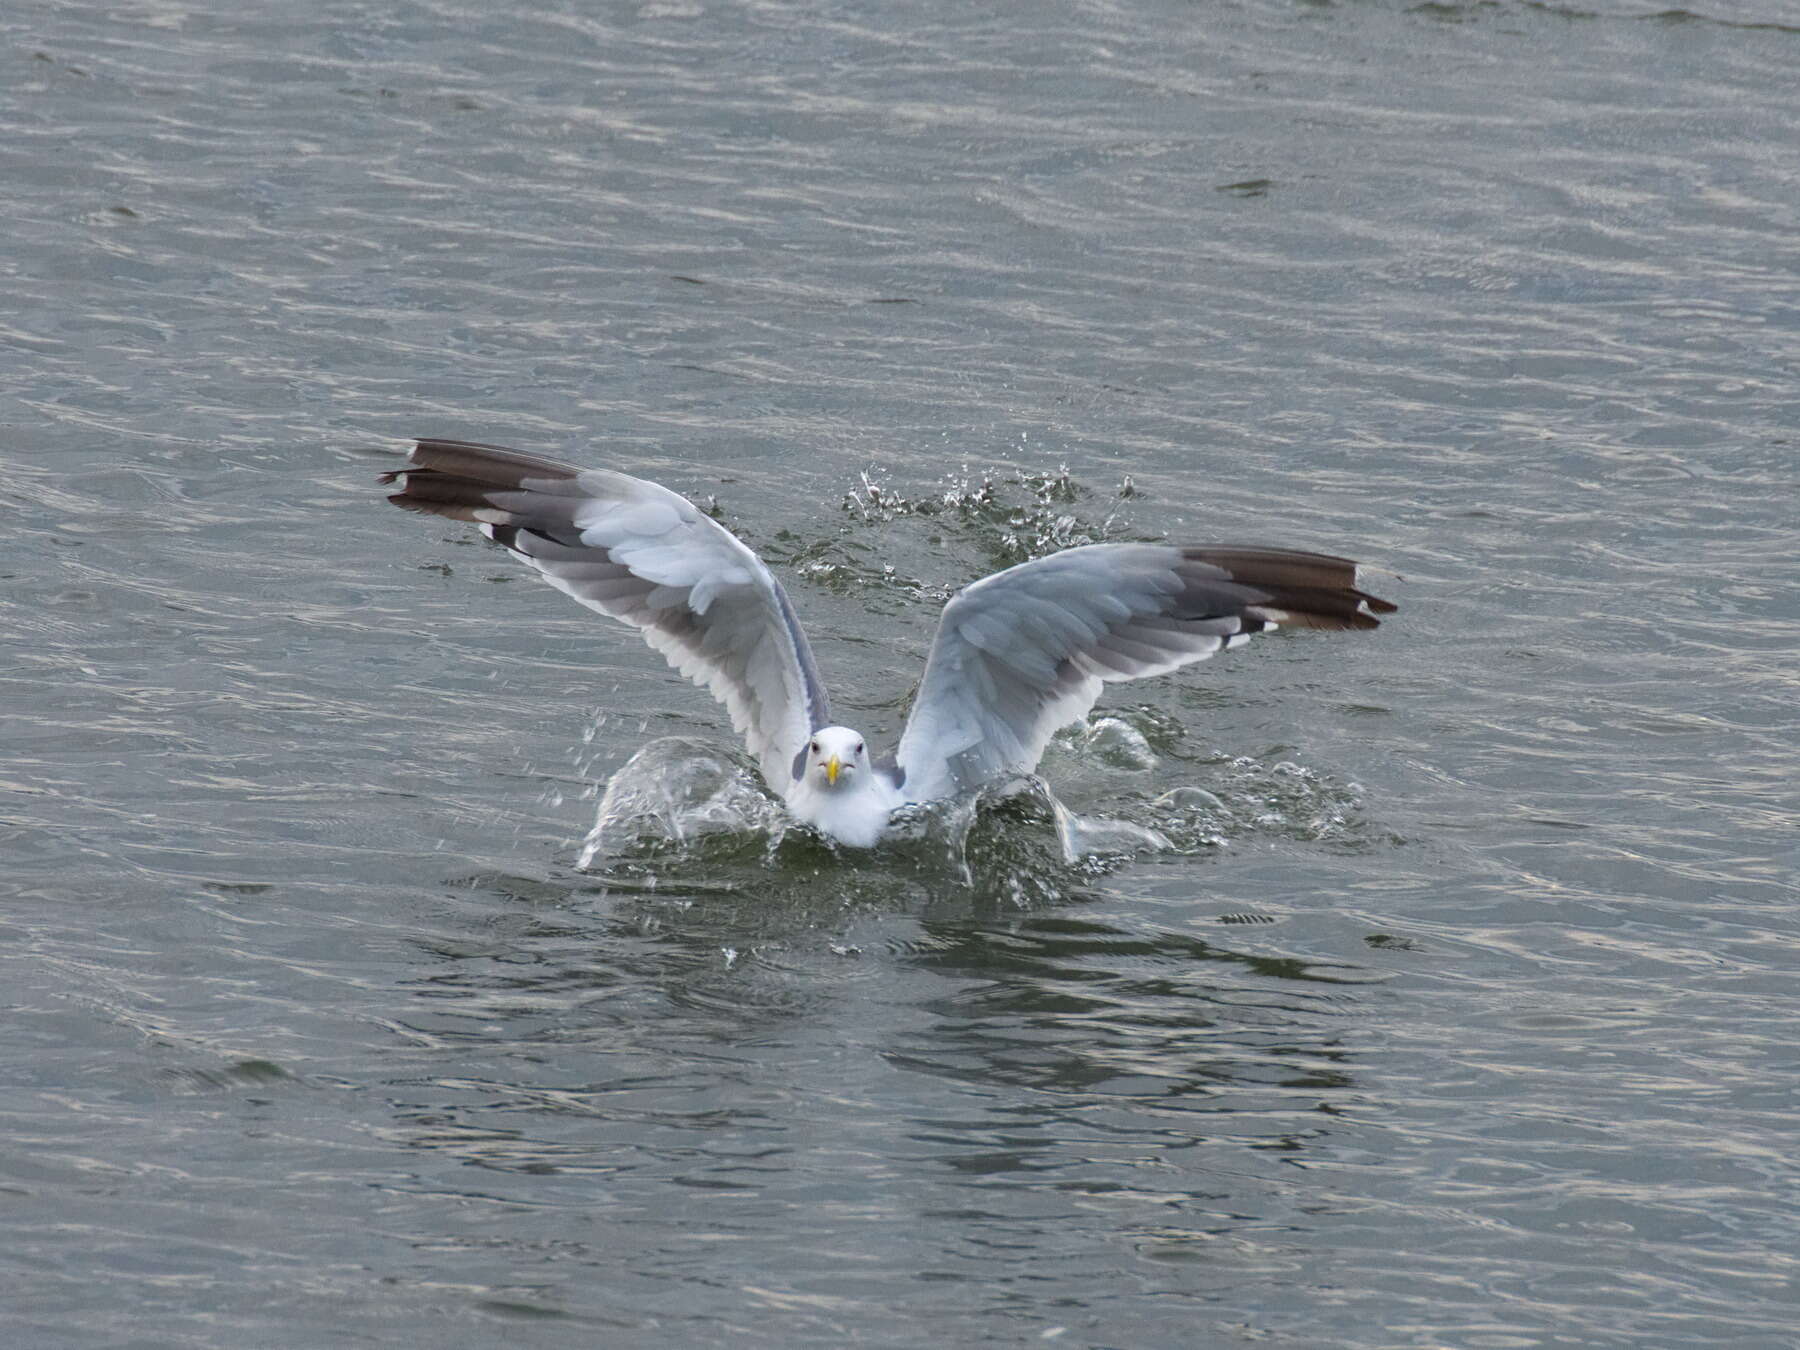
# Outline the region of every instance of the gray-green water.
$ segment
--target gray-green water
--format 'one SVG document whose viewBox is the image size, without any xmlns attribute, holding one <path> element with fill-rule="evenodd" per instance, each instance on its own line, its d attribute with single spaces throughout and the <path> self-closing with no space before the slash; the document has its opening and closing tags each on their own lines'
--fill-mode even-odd
<svg viewBox="0 0 1800 1350">
<path fill-rule="evenodd" d="M 21 1347 L 655 1346 L 1791 1347 L 1797 1339 L 1800 494 L 1800 12 L 1777 0 L 1666 12 L 1634 3 L 818 4 L 45 4 L 0 14 L 0 457 L 6 488 L 0 729 L 0 1340 Z M 852 866 L 801 840 L 743 836 L 642 853 L 601 876 L 574 865 L 608 776 L 659 735 L 730 747 L 724 715 L 639 646 L 452 526 L 385 507 L 372 445 L 414 433 L 493 440 L 640 472 L 710 502 L 787 580 L 846 718 L 893 735 L 944 595 L 1003 561 L 1089 536 L 1252 540 L 1355 554 L 1403 610 L 1376 635 L 1283 635 L 1103 704 L 1155 752 L 1106 726 L 1059 743 L 1044 772 L 1063 800 L 1165 828 L 1177 850 L 1069 868 L 1040 804 L 983 818 L 970 883 L 928 849 Z"/>
</svg>

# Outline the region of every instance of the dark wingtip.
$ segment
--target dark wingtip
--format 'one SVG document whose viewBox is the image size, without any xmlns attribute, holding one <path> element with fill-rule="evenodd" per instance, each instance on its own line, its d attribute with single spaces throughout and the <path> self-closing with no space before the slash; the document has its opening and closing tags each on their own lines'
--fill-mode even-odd
<svg viewBox="0 0 1800 1350">
<path fill-rule="evenodd" d="M 1252 606 L 1250 612 L 1285 626 L 1335 630 L 1367 630 L 1381 626 L 1376 615 L 1397 613 L 1398 605 L 1359 589 L 1359 563 L 1349 558 L 1301 551 L 1244 546 L 1182 546 L 1183 559 L 1223 572 L 1230 580 L 1264 593 L 1268 597 Z"/>
<path fill-rule="evenodd" d="M 1279 627 L 1331 631 L 1371 630 L 1381 626 L 1380 620 L 1358 608 L 1311 602 L 1305 597 L 1291 593 L 1253 607 L 1251 612 Z"/>
<path fill-rule="evenodd" d="M 576 478 L 582 472 L 578 467 L 564 462 L 495 445 L 444 438 L 418 438 L 409 456 L 410 468 L 399 472 L 441 472 L 493 487 L 516 488 L 527 479 L 556 481 Z"/>
<path fill-rule="evenodd" d="M 410 497 L 403 493 L 387 494 L 386 500 L 392 505 L 404 509 L 422 512 L 428 510 L 418 499 Z"/>
<path fill-rule="evenodd" d="M 401 491 L 387 496 L 391 505 L 412 511 L 478 523 L 494 523 L 510 512 L 521 508 L 519 494 L 537 499 L 536 514 L 559 520 L 568 513 L 542 509 L 557 498 L 572 499 L 580 494 L 575 486 L 581 470 L 571 465 L 499 447 L 445 438 L 420 438 L 415 442 L 405 467 L 383 473 L 379 480 L 383 485 L 401 484 Z M 507 499 L 505 507 L 495 497 L 503 495 Z"/>
</svg>

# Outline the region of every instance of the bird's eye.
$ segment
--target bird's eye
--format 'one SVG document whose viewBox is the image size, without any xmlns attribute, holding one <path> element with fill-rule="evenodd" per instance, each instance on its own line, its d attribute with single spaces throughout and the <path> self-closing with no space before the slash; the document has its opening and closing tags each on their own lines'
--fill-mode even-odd
<svg viewBox="0 0 1800 1350">
<path fill-rule="evenodd" d="M 817 754 L 820 748 L 819 744 L 815 739 L 810 746 L 811 753 Z"/>
<path fill-rule="evenodd" d="M 864 744 L 859 741 L 855 747 L 854 753 L 859 754 L 863 753 L 864 749 Z"/>
</svg>

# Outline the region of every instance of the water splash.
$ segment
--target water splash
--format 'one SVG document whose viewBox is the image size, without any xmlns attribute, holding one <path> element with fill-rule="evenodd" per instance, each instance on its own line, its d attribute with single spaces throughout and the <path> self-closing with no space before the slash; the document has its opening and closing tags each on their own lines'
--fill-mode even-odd
<svg viewBox="0 0 1800 1350">
<path fill-rule="evenodd" d="M 1085 760 L 1104 765 L 1108 768 L 1130 772 L 1149 772 L 1161 762 L 1148 737 L 1130 722 L 1120 717 L 1107 715 L 1093 718 L 1077 727 L 1065 729 L 1057 738 L 1058 748 Z"/>
<path fill-rule="evenodd" d="M 1217 791 L 1191 783 L 1168 789 L 1141 808 L 1147 823 L 1166 836 L 1175 852 L 1192 853 L 1227 847 L 1236 840 L 1260 836 L 1354 848 L 1373 843 L 1370 826 L 1362 814 L 1362 788 L 1356 783 L 1341 783 L 1316 770 L 1284 760 L 1272 764 L 1248 755 L 1214 760 L 1208 780 Z"/>
<path fill-rule="evenodd" d="M 1080 814 L 1071 810 L 1052 794 L 1047 794 L 1065 862 L 1073 866 L 1090 859 L 1127 857 L 1145 852 L 1175 852 L 1175 845 L 1169 837 L 1157 829 L 1120 818 Z"/>
<path fill-rule="evenodd" d="M 1094 831 L 1076 830 L 1074 847 L 1100 853 L 1129 843 L 1132 832 L 1115 830 L 1113 816 L 1122 816 L 1126 825 L 1145 830 L 1158 848 L 1188 854 L 1223 848 L 1240 839 L 1263 836 L 1349 847 L 1368 846 L 1377 836 L 1362 813 L 1362 788 L 1290 760 L 1216 754 L 1198 756 L 1180 746 L 1186 731 L 1178 722 L 1144 707 L 1100 716 L 1059 732 L 1052 744 L 1059 772 L 1085 781 L 1075 800 L 1097 789 L 1110 799 Z M 1143 791 L 1146 780 L 1166 784 L 1165 756 L 1178 760 L 1178 783 L 1151 797 Z"/>
<path fill-rule="evenodd" d="M 1014 908 L 1065 901 L 1076 888 L 1138 856 L 1174 847 L 1162 832 L 1135 821 L 1078 812 L 1062 802 L 1034 775 L 997 783 L 978 793 L 900 809 L 889 838 L 873 853 L 840 848 L 790 819 L 748 766 L 712 747 L 685 738 L 659 738 L 644 745 L 609 781 L 576 864 L 629 891 L 728 892 L 760 897 L 793 892 L 836 895 L 847 905 L 900 890 Z M 830 874 L 839 882 L 822 888 L 818 882 Z"/>
<path fill-rule="evenodd" d="M 895 814 L 890 835 L 873 854 L 840 848 L 790 818 L 745 762 L 712 746 L 680 737 L 654 739 L 638 750 L 608 783 L 577 860 L 580 869 L 603 872 L 630 890 L 660 885 L 761 894 L 786 879 L 813 882 L 842 868 L 846 903 L 870 890 L 920 887 L 1016 906 L 1060 901 L 1085 882 L 1141 859 L 1208 853 L 1260 835 L 1354 847 L 1371 842 L 1359 812 L 1360 790 L 1288 760 L 1269 763 L 1247 756 L 1211 761 L 1213 790 L 1188 782 L 1157 794 L 1109 789 L 1138 782 L 1161 762 L 1145 736 L 1120 718 L 1101 717 L 1069 734 L 1064 743 L 1092 765 L 1105 766 L 1110 784 L 1099 811 L 1077 809 L 1035 774 L 1002 781 L 974 794 L 903 808 Z"/>
<path fill-rule="evenodd" d="M 787 825 L 782 807 L 768 796 L 752 772 L 728 756 L 692 740 L 666 736 L 646 743 L 611 777 L 578 858 L 578 866 L 587 869 L 606 860 L 674 844 L 679 849 L 711 836 L 759 836 L 777 844 Z"/>
<path fill-rule="evenodd" d="M 1095 496 L 1092 490 L 1079 483 L 1064 466 L 1053 472 L 1002 474 L 989 469 L 973 473 L 967 469 L 942 481 L 935 492 L 911 498 L 866 471 L 844 497 L 844 510 L 865 524 L 886 524 L 902 517 L 924 518 L 972 536 L 998 564 L 1007 565 L 1067 548 L 1104 541 L 1115 536 L 1116 517 L 1110 513 L 1098 522 L 1071 508 Z M 1120 499 L 1135 494 L 1127 479 L 1115 493 Z"/>
</svg>

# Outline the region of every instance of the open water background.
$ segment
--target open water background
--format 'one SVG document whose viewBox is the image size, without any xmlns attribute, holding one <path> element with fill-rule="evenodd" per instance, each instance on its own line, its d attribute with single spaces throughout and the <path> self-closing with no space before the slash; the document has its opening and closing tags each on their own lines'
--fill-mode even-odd
<svg viewBox="0 0 1800 1350">
<path fill-rule="evenodd" d="M 1778 1347 L 1800 1344 L 1796 981 L 1800 860 L 1800 11 L 1786 3 L 1074 3 L 206 3 L 41 1 L 0 11 L 0 458 L 8 510 L 0 567 L 0 1336 L 13 1347 L 806 1346 Z M 574 865 L 608 775 L 658 735 L 729 747 L 724 715 L 642 649 L 452 525 L 392 512 L 372 480 L 411 433 L 486 439 L 626 468 L 710 501 L 786 578 L 846 717 L 893 736 L 943 596 L 1001 562 L 1085 537 L 1250 540 L 1347 552 L 1403 575 L 1377 579 L 1403 610 L 1376 635 L 1281 635 L 1170 680 L 1115 689 L 1107 724 L 1059 744 L 1044 775 L 1070 805 L 1168 828 L 1177 851 L 1066 867 L 1040 809 L 984 818 L 972 884 L 925 855 L 847 861 L 794 837 L 654 847 L 600 874 Z"/>
</svg>

